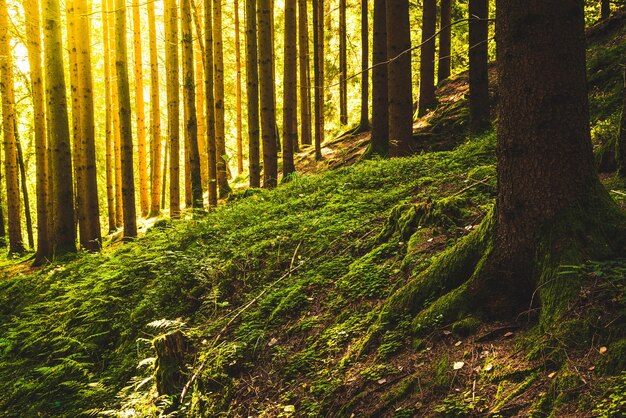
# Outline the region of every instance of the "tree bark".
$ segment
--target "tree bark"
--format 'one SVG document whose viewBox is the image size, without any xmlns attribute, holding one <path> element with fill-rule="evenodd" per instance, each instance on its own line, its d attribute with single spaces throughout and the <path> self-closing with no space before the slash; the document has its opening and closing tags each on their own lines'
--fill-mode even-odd
<svg viewBox="0 0 626 418">
<path fill-rule="evenodd" d="M 409 5 L 408 0 L 399 0 L 397 1 L 388 1 L 386 10 L 387 32 L 387 53 L 389 58 L 393 59 L 388 66 L 389 139 L 391 156 L 396 157 L 410 155 L 412 151 L 412 128 L 413 124 L 412 113 L 412 90 L 411 57 L 409 50 L 411 46 L 409 16 Z M 424 0 L 425 8 L 428 3 L 435 0 Z M 422 79 L 420 86 L 429 81 Z M 423 70 L 425 60 L 421 64 Z M 422 95 L 420 95 L 420 103 L 422 103 Z"/>
<path fill-rule="evenodd" d="M 283 85 L 284 89 L 283 108 L 283 149 L 282 170 L 284 178 L 295 171 L 294 158 L 294 143 L 297 143 L 297 23 L 296 12 L 297 0 L 286 0 L 285 5 L 284 46 L 284 80 Z"/>
<path fill-rule="evenodd" d="M 313 30 L 314 38 L 313 42 L 314 60 L 314 97 L 315 119 L 315 156 L 317 160 L 322 159 L 321 145 L 324 140 L 324 18 L 324 0 L 312 0 L 313 10 Z"/>
<path fill-rule="evenodd" d="M 21 144 L 18 133 L 17 124 L 15 126 L 15 135 L 17 150 L 18 163 L 21 187 L 24 206 L 24 212 L 27 234 L 28 244 L 31 249 L 34 248 L 34 240 L 30 204 L 27 181 L 25 164 Z"/>
<path fill-rule="evenodd" d="M 434 77 L 435 63 L 435 44 L 436 22 L 436 0 L 423 0 L 422 37 L 421 39 L 422 45 L 420 49 L 420 74 L 418 112 L 418 116 L 423 116 L 436 105 Z M 389 51 L 390 57 L 397 55 Z M 388 16 L 388 22 L 393 22 L 393 17 L 390 21 Z"/>
<path fill-rule="evenodd" d="M 206 109 L 205 101 L 206 97 L 204 86 L 204 53 L 202 25 L 202 15 L 198 13 L 198 8 L 196 4 L 192 2 L 196 24 L 196 39 L 194 51 L 195 79 L 195 84 L 196 110 L 198 125 L 198 147 L 200 159 L 200 166 L 202 185 L 203 190 L 208 190 L 208 165 L 207 142 Z"/>
<path fill-rule="evenodd" d="M 176 219 L 180 217 L 180 138 L 179 115 L 179 71 L 178 48 L 178 19 L 177 4 L 176 0 L 165 0 L 165 34 L 168 41 L 166 44 L 167 103 L 168 111 L 168 128 L 169 158 L 170 163 L 169 176 L 170 174 L 169 197 L 170 217 Z"/>
<path fill-rule="evenodd" d="M 623 178 L 626 177 L 626 65 L 623 68 L 623 76 L 622 107 L 618 137 L 616 143 L 616 150 L 617 172 L 619 176 Z"/>
<path fill-rule="evenodd" d="M 115 199 L 114 180 L 115 175 L 114 168 L 113 142 L 114 142 L 113 110 L 112 91 L 113 86 L 110 51 L 110 36 L 109 29 L 111 25 L 109 21 L 111 12 L 107 1 L 102 1 L 101 10 L 102 14 L 104 66 L 105 94 L 105 167 L 106 183 L 107 205 L 107 215 L 109 232 L 115 231 L 117 227 Z"/>
<path fill-rule="evenodd" d="M 126 6 L 124 0 L 116 0 L 115 27 L 116 51 L 116 65 L 119 106 L 121 149 L 122 195 L 124 230 L 124 238 L 137 237 L 134 178 L 133 165 L 133 147 L 129 80 L 126 41 Z"/>
<path fill-rule="evenodd" d="M 218 198 L 217 191 L 217 157 L 215 135 L 215 107 L 214 84 L 213 34 L 213 0 L 205 0 L 205 51 L 206 56 L 205 71 L 205 85 L 206 103 L 207 125 L 207 137 L 209 185 L 208 189 L 209 201 L 209 207 L 216 207 Z"/>
<path fill-rule="evenodd" d="M 450 77 L 451 69 L 451 22 L 452 0 L 441 0 L 440 13 L 440 23 L 439 46 L 438 74 L 438 78 L 437 82 L 440 83 Z"/>
<path fill-rule="evenodd" d="M 607 19 L 610 15 L 611 9 L 610 4 L 610 0 L 601 0 L 601 19 Z"/>
<path fill-rule="evenodd" d="M 490 124 L 489 93 L 488 64 L 488 16 L 489 0 L 469 0 L 469 14 L 470 18 L 469 31 L 469 85 L 470 131 L 474 133 L 478 133 L 486 129 Z"/>
<path fill-rule="evenodd" d="M 347 103 L 347 53 L 346 46 L 347 42 L 346 25 L 346 0 L 339 0 L 339 64 L 340 80 L 339 84 L 340 90 L 340 123 L 345 126 L 348 122 Z"/>
<path fill-rule="evenodd" d="M 263 147 L 263 187 L 268 188 L 272 188 L 277 186 L 277 159 L 276 120 L 274 102 L 274 81 L 272 73 L 272 56 L 273 52 L 271 30 L 271 12 L 269 0 L 258 0 L 258 7 L 257 11 L 258 21 L 258 40 L 259 62 L 260 96 L 260 108 L 261 124 Z"/>
<path fill-rule="evenodd" d="M 373 31 L 373 47 L 372 62 L 374 66 L 372 73 L 372 128 L 370 149 L 372 154 L 376 154 L 383 157 L 388 156 L 389 152 L 388 86 L 387 45 L 386 5 L 384 0 L 374 0 Z"/>
<path fill-rule="evenodd" d="M 369 125 L 369 61 L 369 33 L 368 10 L 368 0 L 361 0 L 361 44 L 362 48 L 361 63 L 361 110 L 359 126 L 359 131 L 364 131 L 368 129 Z"/>
<path fill-rule="evenodd" d="M 247 114 L 249 142 L 249 165 L 250 187 L 261 187 L 260 177 L 261 170 L 260 163 L 260 145 L 259 108 L 259 82 L 257 48 L 256 0 L 245 0 L 246 14 L 246 65 L 247 87 Z"/>
<path fill-rule="evenodd" d="M 240 38 L 239 0 L 234 0 L 235 29 L 235 54 L 236 76 L 236 138 L 237 160 L 237 170 L 238 175 L 243 174 L 243 143 L 242 120 L 242 80 L 241 61 Z"/>
<path fill-rule="evenodd" d="M 162 173 L 161 166 L 161 150 L 162 146 L 159 82 L 159 68 L 156 39 L 156 24 L 154 2 L 148 1 L 147 5 L 150 64 L 150 123 L 151 127 L 150 138 L 150 173 L 151 185 L 150 216 L 156 216 L 160 213 Z"/>
<path fill-rule="evenodd" d="M 309 36 L 309 32 L 307 5 L 307 0 L 298 0 L 298 19 L 299 53 L 300 107 L 300 140 L 302 144 L 309 145 L 312 143 L 311 134 L 312 129 L 311 124 L 311 107 L 310 84 Z"/>
</svg>

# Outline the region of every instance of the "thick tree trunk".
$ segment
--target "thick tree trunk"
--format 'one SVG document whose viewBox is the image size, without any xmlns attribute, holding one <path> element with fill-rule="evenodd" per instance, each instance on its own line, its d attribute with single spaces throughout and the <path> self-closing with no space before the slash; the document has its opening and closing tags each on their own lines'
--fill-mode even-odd
<svg viewBox="0 0 626 418">
<path fill-rule="evenodd" d="M 339 0 L 339 63 L 340 81 L 339 85 L 340 89 L 340 123 L 345 126 L 348 122 L 347 103 L 347 53 L 346 46 L 347 42 L 346 13 L 346 0 Z"/>
<path fill-rule="evenodd" d="M 263 187 L 268 188 L 276 187 L 277 183 L 277 177 L 276 120 L 273 95 L 274 89 L 274 80 L 272 74 L 272 54 L 271 19 L 270 0 L 259 0 L 257 9 L 258 21 L 258 40 L 259 62 L 260 96 L 260 108 L 261 124 L 263 147 Z"/>
<path fill-rule="evenodd" d="M 35 142 L 37 215 L 37 247 L 35 257 L 35 264 L 41 264 L 52 256 L 52 249 L 51 236 L 48 227 L 50 214 L 48 210 L 49 205 L 48 184 L 49 171 L 48 166 L 48 148 L 46 132 L 42 59 L 41 36 L 41 26 L 39 6 L 39 0 L 26 0 L 24 3 L 28 56 L 30 71 L 31 86 L 33 98 L 33 122 Z"/>
<path fill-rule="evenodd" d="M 154 6 L 154 2 L 147 2 L 148 30 L 150 57 L 150 121 L 151 128 L 150 137 L 150 173 L 151 185 L 150 216 L 157 216 L 160 212 L 161 174 L 161 124 L 160 105 L 159 82 L 159 68 L 156 39 L 156 23 Z"/>
<path fill-rule="evenodd" d="M 617 172 L 619 176 L 623 178 L 626 177 L 626 65 L 623 69 L 623 78 L 622 105 L 622 110 L 618 137 L 616 143 L 616 152 L 615 157 L 617 164 Z"/>
<path fill-rule="evenodd" d="M 284 48 L 284 80 L 283 85 L 284 89 L 283 108 L 283 141 L 282 170 L 284 178 L 295 171 L 294 158 L 294 143 L 297 143 L 297 25 L 296 10 L 297 0 L 286 0 L 285 5 Z"/>
<path fill-rule="evenodd" d="M 175 219 L 180 217 L 180 138 L 179 115 L 179 71 L 178 48 L 178 23 L 177 0 L 166 0 L 164 5 L 165 9 L 165 34 L 168 41 L 166 44 L 166 60 L 167 88 L 168 126 L 169 159 L 170 163 L 169 176 L 170 174 L 169 197 L 170 217 Z"/>
<path fill-rule="evenodd" d="M 412 114 L 412 84 L 410 42 L 409 5 L 408 0 L 400 0 L 396 1 L 388 1 L 386 10 L 387 32 L 387 55 L 393 61 L 389 63 L 388 70 L 389 135 L 390 151 L 391 156 L 404 156 L 412 154 L 412 127 L 413 123 Z M 425 5 L 432 0 L 425 0 Z M 423 69 L 425 60 L 421 64 Z M 422 79 L 422 83 L 429 82 Z M 422 95 L 419 102 L 422 103 Z"/>
<path fill-rule="evenodd" d="M 452 4 L 453 0 L 441 0 L 440 13 L 440 23 L 439 46 L 438 74 L 438 78 L 437 82 L 440 83 L 449 77 L 451 72 L 451 18 Z"/>
<path fill-rule="evenodd" d="M 322 158 L 321 145 L 324 140 L 324 45 L 324 0 L 312 0 L 313 10 L 313 31 L 314 37 L 313 41 L 314 61 L 314 90 L 315 126 L 315 136 L 314 140 L 315 146 L 315 156 L 318 160 Z"/>
<path fill-rule="evenodd" d="M 469 0 L 469 14 L 470 18 L 469 31 L 469 96 L 470 118 L 470 132 L 477 133 L 487 128 L 490 124 L 489 95 L 488 62 L 488 20 L 489 0 Z"/>
<path fill-rule="evenodd" d="M 54 254 L 58 256 L 70 252 L 76 251 L 76 237 L 74 225 L 74 207 L 72 173 L 70 139 L 62 43 L 60 7 L 58 0 L 45 0 L 43 9 L 44 23 L 44 62 L 46 85 L 46 104 L 51 155 L 51 173 L 52 193 L 50 198 L 53 208 L 53 218 Z"/>
<path fill-rule="evenodd" d="M 218 199 L 217 190 L 217 158 L 215 134 L 215 107 L 214 84 L 213 34 L 213 0 L 205 0 L 205 54 L 206 58 L 205 67 L 205 89 L 206 99 L 207 133 L 208 164 L 209 182 L 208 193 L 209 199 L 209 207 L 216 207 Z"/>
<path fill-rule="evenodd" d="M 420 55 L 420 71 L 418 116 L 423 116 L 436 105 L 434 76 L 435 64 L 435 49 L 436 17 L 437 13 L 436 6 L 436 0 L 423 0 L 422 33 Z M 390 49 L 389 54 L 391 57 L 396 55 Z M 388 16 L 388 22 L 393 22 L 393 18 L 390 20 Z"/>
<path fill-rule="evenodd" d="M 214 76 L 215 121 L 215 135 L 217 171 L 217 182 L 219 190 L 219 198 L 226 198 L 231 192 L 228 182 L 229 175 L 227 166 L 228 162 L 227 158 L 225 142 L 225 113 L 224 74 L 222 11 L 222 5 L 221 1 L 213 1 L 213 42 L 214 64 L 215 71 Z"/>
<path fill-rule="evenodd" d="M 243 143 L 242 120 L 242 82 L 240 36 L 239 2 L 240 0 L 234 0 L 235 28 L 235 53 L 236 75 L 236 137 L 237 159 L 237 174 L 239 175 L 243 174 Z"/>
<path fill-rule="evenodd" d="M 197 23 L 196 28 L 196 39 L 194 51 L 196 110 L 198 126 L 198 146 L 200 161 L 200 166 L 202 185 L 203 190 L 208 190 L 208 166 L 207 143 L 206 108 L 205 102 L 206 96 L 204 85 L 204 47 L 202 41 L 203 37 L 201 16 L 194 14 Z M 194 4 L 194 10 L 198 10 Z"/>
<path fill-rule="evenodd" d="M 111 25 L 109 21 L 110 15 L 109 2 L 103 1 L 101 7 L 102 14 L 104 65 L 105 95 L 105 164 L 106 182 L 107 204 L 107 215 L 109 232 L 115 231 L 117 227 L 114 182 L 115 175 L 114 168 L 113 141 L 114 143 L 113 109 L 112 90 L 113 86 L 110 47 L 110 36 L 109 29 Z"/>
<path fill-rule="evenodd" d="M 181 0 L 181 20 L 183 51 L 183 91 L 185 111 L 186 117 L 185 124 L 188 140 L 189 165 L 186 170 L 190 172 L 192 195 L 192 207 L 195 209 L 203 209 L 203 194 L 200 167 L 200 156 L 198 144 L 197 122 L 195 102 L 195 87 L 193 53 L 193 35 L 191 23 L 192 20 L 190 0 Z"/>
<path fill-rule="evenodd" d="M 374 67 L 372 73 L 372 129 L 370 150 L 372 154 L 376 154 L 385 157 L 389 155 L 389 130 L 388 107 L 388 67 L 386 63 L 387 59 L 387 37 L 386 14 L 386 5 L 384 0 L 374 0 L 373 31 L 373 47 L 372 62 Z"/>
<path fill-rule="evenodd" d="M 300 100 L 300 128 L 300 140 L 303 145 L 310 145 L 312 142 L 311 133 L 312 129 L 311 124 L 311 107 L 310 84 L 309 36 L 309 27 L 308 23 L 307 0 L 298 0 L 298 12 L 299 60 Z"/>
<path fill-rule="evenodd" d="M 368 129 L 369 125 L 369 71 L 368 67 L 369 57 L 369 33 L 368 10 L 368 0 L 361 0 L 361 65 L 361 108 L 359 126 L 359 131 L 364 131 Z"/>
<path fill-rule="evenodd" d="M 130 238 L 137 236 L 134 177 L 133 166 L 133 147 L 129 80 L 126 41 L 126 6 L 124 0 L 116 0 L 115 26 L 117 85 L 118 89 L 121 147 L 122 194 L 124 230 L 124 238 Z"/>
<path fill-rule="evenodd" d="M 260 177 L 261 170 L 260 163 L 260 138 L 259 115 L 259 82 L 257 48 L 256 0 L 245 0 L 246 14 L 246 65 L 247 87 L 247 114 L 249 142 L 249 165 L 250 187 L 261 187 Z"/>
</svg>

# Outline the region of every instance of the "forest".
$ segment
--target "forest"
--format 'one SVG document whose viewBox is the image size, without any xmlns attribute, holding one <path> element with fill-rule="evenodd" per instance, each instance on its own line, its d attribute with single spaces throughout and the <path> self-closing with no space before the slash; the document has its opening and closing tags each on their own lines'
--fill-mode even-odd
<svg viewBox="0 0 626 418">
<path fill-rule="evenodd" d="M 617 0 L 41 0 L 0 0 L 0 94 L 2 102 L 0 165 L 0 417 L 626 417 L 626 5 Z"/>
</svg>

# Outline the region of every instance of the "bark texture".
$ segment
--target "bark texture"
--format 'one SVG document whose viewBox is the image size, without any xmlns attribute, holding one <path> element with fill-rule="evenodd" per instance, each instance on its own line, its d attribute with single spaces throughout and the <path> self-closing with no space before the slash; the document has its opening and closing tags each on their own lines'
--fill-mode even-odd
<svg viewBox="0 0 626 418">
<path fill-rule="evenodd" d="M 437 11 L 436 8 L 436 0 L 423 0 L 423 6 L 422 29 L 422 35 L 421 39 L 422 45 L 420 49 L 420 71 L 418 116 L 422 116 L 436 105 L 434 76 L 435 72 L 435 44 L 436 22 Z M 390 51 L 390 56 L 394 55 Z"/>
<path fill-rule="evenodd" d="M 384 0 L 374 0 L 373 31 L 373 48 L 372 61 L 374 67 L 372 73 L 372 130 L 370 151 L 374 154 L 385 157 L 389 154 L 389 135 L 388 102 L 388 68 L 385 63 L 387 60 L 387 37 L 386 14 L 386 6 Z"/>
<path fill-rule="evenodd" d="M 469 0 L 469 14 L 470 18 L 469 31 L 469 96 L 470 118 L 470 131 L 476 133 L 485 130 L 490 124 L 488 61 L 488 20 L 489 0 Z"/>
</svg>

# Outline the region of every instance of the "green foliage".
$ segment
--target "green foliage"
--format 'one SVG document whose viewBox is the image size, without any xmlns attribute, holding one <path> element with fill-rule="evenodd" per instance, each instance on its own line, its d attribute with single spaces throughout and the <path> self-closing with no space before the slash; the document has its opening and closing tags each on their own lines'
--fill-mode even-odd
<svg viewBox="0 0 626 418">
<path fill-rule="evenodd" d="M 449 395 L 438 405 L 433 410 L 437 413 L 436 417 L 447 418 L 464 417 L 470 415 L 471 413 L 480 411 L 480 405 L 484 403 L 484 399 L 474 394 L 470 390 L 464 392 L 461 394 L 453 394 Z"/>
<path fill-rule="evenodd" d="M 622 371 L 620 375 L 611 380 L 611 384 L 604 398 L 596 407 L 593 411 L 596 417 L 607 418 L 626 415 L 626 372 Z"/>
</svg>

